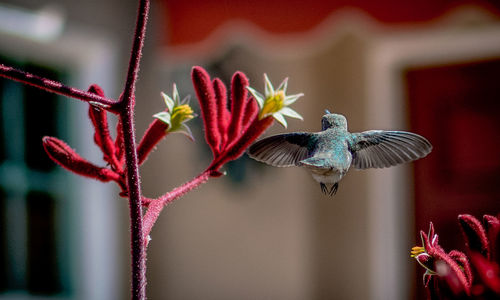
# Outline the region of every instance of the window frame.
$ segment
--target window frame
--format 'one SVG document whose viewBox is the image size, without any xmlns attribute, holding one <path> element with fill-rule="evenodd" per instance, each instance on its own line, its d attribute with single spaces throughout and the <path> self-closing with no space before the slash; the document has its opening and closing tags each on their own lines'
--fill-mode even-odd
<svg viewBox="0 0 500 300">
<path fill-rule="evenodd" d="M 64 212 L 57 215 L 56 223 L 69 224 L 69 227 L 58 227 L 56 234 L 64 236 L 71 243 L 67 244 L 57 243 L 59 253 L 69 253 L 68 262 L 69 294 L 65 294 L 43 297 L 31 295 L 26 291 L 14 291 L 0 294 L 0 299 L 58 299 L 62 298 L 95 299 L 117 299 L 121 297 L 121 250 L 119 250 L 119 213 L 115 190 L 111 184 L 106 184 L 71 174 L 59 167 L 54 173 L 61 187 L 57 190 L 60 208 Z M 63 83 L 84 90 L 92 83 L 98 83 L 111 97 L 116 96 L 115 90 L 117 69 L 116 65 L 118 50 L 113 38 L 83 29 L 68 27 L 61 35 L 52 40 L 41 41 L 19 36 L 13 36 L 0 30 L 0 53 L 17 60 L 39 63 L 64 70 L 68 75 L 68 81 Z M 65 140 L 83 156 L 92 161 L 102 163 L 101 154 L 92 142 L 93 132 L 87 116 L 88 105 L 80 101 L 59 97 L 58 101 L 72 101 L 66 105 L 67 120 L 71 120 L 60 131 Z M 71 189 L 71 193 L 63 192 Z M 66 193 L 62 197 L 59 193 Z"/>
</svg>

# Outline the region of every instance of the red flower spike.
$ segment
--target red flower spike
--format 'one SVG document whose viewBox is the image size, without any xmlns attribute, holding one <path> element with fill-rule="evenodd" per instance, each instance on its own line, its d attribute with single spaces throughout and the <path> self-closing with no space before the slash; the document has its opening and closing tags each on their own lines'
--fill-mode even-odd
<svg viewBox="0 0 500 300">
<path fill-rule="evenodd" d="M 220 147 L 221 137 L 217 120 L 218 115 L 215 94 L 210 77 L 204 69 L 200 67 L 193 67 L 192 72 L 192 81 L 199 101 L 205 128 L 205 138 L 215 156 L 220 152 Z"/>
<path fill-rule="evenodd" d="M 489 236 L 490 232 L 496 233 L 496 232 L 500 231 L 500 221 L 497 217 L 489 215 L 484 215 L 483 218 L 483 222 L 486 230 Z"/>
<path fill-rule="evenodd" d="M 246 101 L 248 93 L 246 88 L 248 85 L 248 80 L 246 76 L 241 72 L 237 72 L 232 76 L 231 95 L 231 121 L 228 130 L 228 140 L 230 141 L 235 139 L 241 135 L 243 127 L 243 118 Z"/>
<path fill-rule="evenodd" d="M 489 289 L 496 294 L 497 297 L 500 296 L 500 270 L 498 264 L 490 261 L 480 254 L 476 252 L 472 252 L 470 255 L 471 261 L 477 272 L 478 276 L 483 284 Z"/>
<path fill-rule="evenodd" d="M 108 129 L 107 112 L 103 109 L 89 104 L 89 116 L 94 126 L 95 131 L 94 138 L 95 143 L 100 147 L 103 153 L 103 158 L 106 162 L 110 163 L 113 168 L 118 168 L 119 164 L 115 156 L 115 147 L 114 142 L 111 137 Z M 98 85 L 94 84 L 89 87 L 88 91 L 98 95 L 104 97 L 104 92 Z"/>
<path fill-rule="evenodd" d="M 162 138 L 166 136 L 169 125 L 158 119 L 154 119 L 150 124 L 148 128 L 142 138 L 137 148 L 138 162 L 140 166 L 144 162 L 151 151 L 155 148 L 157 144 Z"/>
<path fill-rule="evenodd" d="M 214 155 L 214 159 L 207 170 L 213 171 L 217 171 L 227 162 L 236 159 L 241 156 L 247 147 L 272 124 L 273 118 L 265 118 L 261 120 L 257 119 L 258 111 L 258 107 L 256 101 L 253 97 L 248 97 L 247 86 L 248 88 L 248 78 L 241 72 L 237 72 L 233 75 L 231 93 L 231 113 L 227 109 L 226 87 L 219 79 L 214 79 L 212 83 L 208 74 L 200 67 L 194 67 L 192 71 L 193 83 L 199 100 L 205 127 L 205 137 Z"/>
<path fill-rule="evenodd" d="M 454 293 L 464 293 L 468 295 L 470 294 L 471 281 L 472 276 L 466 260 L 463 260 L 464 256 L 463 253 L 456 251 L 448 254 L 438 245 L 438 235 L 434 233 L 434 228 L 432 222 L 430 224 L 429 235 L 422 231 L 420 231 L 423 247 L 417 247 L 412 248 L 412 257 L 415 257 L 420 264 L 427 270 L 425 274 L 432 275 L 436 275 L 443 279 L 447 282 L 448 287 L 452 289 Z M 429 292 L 433 292 L 430 288 L 438 288 L 437 284 L 434 286 L 427 286 Z M 424 285 L 425 283 L 425 276 L 424 278 Z"/>
<path fill-rule="evenodd" d="M 219 151 L 224 148 L 227 142 L 228 138 L 227 134 L 229 123 L 231 118 L 231 114 L 227 108 L 227 90 L 223 82 L 218 78 L 213 79 L 213 85 L 217 102 L 217 109 L 218 127 L 220 132 L 221 138 L 220 146 Z"/>
<path fill-rule="evenodd" d="M 467 214 L 459 215 L 458 219 L 468 247 L 471 251 L 476 251 L 482 254 L 485 258 L 490 259 L 489 244 L 487 236 L 485 231 L 479 220 L 472 216 Z"/>
<path fill-rule="evenodd" d="M 252 97 L 250 97 L 247 102 L 245 108 L 243 119 L 243 124 L 247 124 L 243 129 L 244 132 L 248 129 L 248 125 L 251 125 L 250 121 L 257 117 L 259 110 L 259 108 L 256 100 Z"/>
<path fill-rule="evenodd" d="M 470 294 L 470 285 L 467 277 L 464 272 L 461 268 L 460 265 L 455 262 L 452 257 L 451 257 L 444 252 L 441 247 L 436 247 L 427 252 L 436 260 L 435 268 L 439 276 L 443 274 L 439 274 L 438 266 L 438 262 L 442 262 L 446 264 L 449 269 L 445 275 L 450 275 L 448 274 L 453 273 L 449 278 L 453 283 L 453 291 L 457 293 L 463 290 L 466 294 Z"/>
<path fill-rule="evenodd" d="M 103 153 L 103 160 L 109 163 L 113 166 L 117 165 L 115 154 L 115 147 L 114 142 L 111 138 L 109 132 L 107 120 L 107 113 L 105 110 L 89 105 L 89 116 L 95 128 L 94 139 L 95 144 L 98 145 Z"/>
<path fill-rule="evenodd" d="M 98 167 L 84 159 L 73 150 L 72 148 L 62 141 L 54 137 L 46 137 L 43 138 L 43 145 L 46 152 L 53 161 L 66 169 L 74 173 L 99 180 L 105 182 L 107 182 L 111 180 L 118 181 L 120 178 L 119 174 L 109 169 Z"/>
<path fill-rule="evenodd" d="M 483 222 L 489 241 L 490 249 L 490 259 L 500 261 L 500 219 L 494 216 L 488 215 L 483 215 Z"/>
<path fill-rule="evenodd" d="M 246 149 L 273 123 L 274 119 L 271 117 L 267 117 L 259 121 L 259 118 L 254 118 L 252 122 L 248 127 L 248 128 L 243 134 L 231 147 L 230 151 L 228 151 L 226 156 L 228 160 L 232 160 L 236 159 L 241 156 Z"/>
<path fill-rule="evenodd" d="M 436 264 L 437 276 L 439 276 L 440 280 L 446 282 L 446 286 L 440 285 L 440 289 L 442 293 L 446 290 L 450 290 L 452 295 L 456 298 L 460 299 L 465 297 L 470 294 L 470 290 L 467 285 L 463 284 L 463 278 L 461 278 L 463 274 L 460 272 L 454 272 L 453 267 L 444 261 L 437 261 Z M 450 292 L 447 293 L 450 294 Z"/>
<path fill-rule="evenodd" d="M 223 153 L 212 162 L 208 169 L 211 170 L 218 170 L 224 164 L 229 161 L 239 158 L 250 145 L 252 143 L 272 124 L 274 119 L 271 117 L 267 117 L 259 121 L 258 118 L 254 118 L 251 124 L 246 128 L 248 128 L 243 134 L 240 138 L 232 142 Z"/>
<path fill-rule="evenodd" d="M 448 254 L 463 270 L 466 277 L 468 281 L 469 286 L 472 285 L 473 277 L 472 278 L 472 273 L 468 258 L 467 257 L 463 252 L 455 250 L 451 250 Z"/>
<path fill-rule="evenodd" d="M 120 164 L 121 165 L 125 164 L 124 163 L 124 145 L 123 134 L 122 123 L 119 119 L 117 125 L 116 129 L 117 135 L 115 141 L 115 154 L 116 158 Z"/>
</svg>

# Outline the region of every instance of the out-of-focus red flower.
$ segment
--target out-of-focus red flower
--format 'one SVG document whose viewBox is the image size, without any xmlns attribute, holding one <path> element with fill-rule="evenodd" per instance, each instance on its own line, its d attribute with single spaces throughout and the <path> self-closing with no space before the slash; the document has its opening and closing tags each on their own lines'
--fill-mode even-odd
<svg viewBox="0 0 500 300">
<path fill-rule="evenodd" d="M 498 249 L 496 245 L 500 231 L 500 222 L 497 217 L 488 215 L 483 216 L 484 225 L 473 216 L 464 214 L 458 217 L 468 250 L 468 255 L 457 250 L 453 250 L 447 253 L 439 246 L 437 234 L 435 234 L 432 222 L 428 235 L 421 230 L 422 246 L 412 247 L 411 255 L 426 269 L 424 276 L 424 284 L 428 292 L 429 299 L 500 299 L 500 272 L 497 253 Z"/>
</svg>

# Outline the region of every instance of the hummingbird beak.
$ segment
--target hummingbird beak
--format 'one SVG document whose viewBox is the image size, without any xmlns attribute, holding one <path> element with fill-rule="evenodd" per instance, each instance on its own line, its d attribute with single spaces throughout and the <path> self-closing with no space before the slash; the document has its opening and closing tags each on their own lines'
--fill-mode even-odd
<svg viewBox="0 0 500 300">
<path fill-rule="evenodd" d="M 331 114 L 329 110 L 327 109 L 325 109 L 325 113 L 327 114 Z"/>
</svg>

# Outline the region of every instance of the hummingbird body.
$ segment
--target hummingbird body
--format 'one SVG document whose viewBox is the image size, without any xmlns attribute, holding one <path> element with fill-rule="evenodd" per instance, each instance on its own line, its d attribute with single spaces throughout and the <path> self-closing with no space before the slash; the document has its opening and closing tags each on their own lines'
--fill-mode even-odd
<svg viewBox="0 0 500 300">
<path fill-rule="evenodd" d="M 374 130 L 357 133 L 350 133 L 347 129 L 347 120 L 343 115 L 328 113 L 322 117 L 322 131 L 314 133 L 304 132 L 299 132 L 275 135 L 261 140 L 253 144 L 248 151 L 249 156 L 256 160 L 278 167 L 298 166 L 303 167 L 310 172 L 315 180 L 320 183 L 321 189 L 325 194 L 335 195 L 339 182 L 352 165 L 358 169 L 390 167 L 402 163 L 412 161 L 423 157 L 430 153 L 432 146 L 424 137 L 410 132 Z"/>
</svg>

